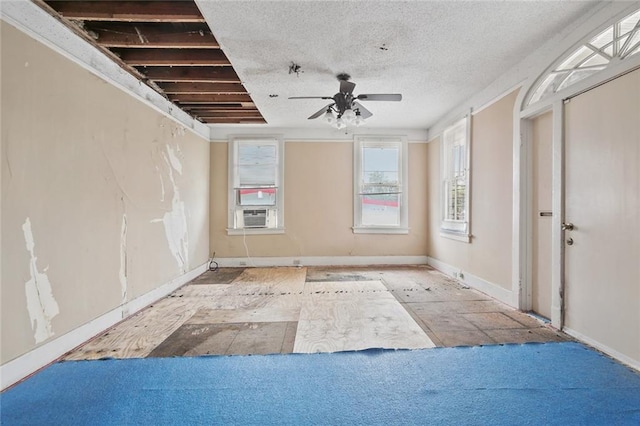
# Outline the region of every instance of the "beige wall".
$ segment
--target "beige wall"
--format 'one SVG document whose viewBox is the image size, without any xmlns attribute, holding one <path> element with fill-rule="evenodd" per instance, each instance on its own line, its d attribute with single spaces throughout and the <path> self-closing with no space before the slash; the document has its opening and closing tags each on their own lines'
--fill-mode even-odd
<svg viewBox="0 0 640 426">
<path fill-rule="evenodd" d="M 2 342 L 1 359 L 4 363 L 109 311 L 206 262 L 208 255 L 208 204 L 209 144 L 164 116 L 7 24 L 2 23 L 2 276 Z"/>
<path fill-rule="evenodd" d="M 429 228 L 427 234 L 429 256 L 506 289 L 511 290 L 512 248 L 512 232 L 513 132 L 513 109 L 517 94 L 516 90 L 472 117 L 471 154 L 471 243 L 465 243 L 446 238 L 439 235 L 441 215 L 440 186 L 440 139 L 435 139 L 428 144 L 428 174 L 427 178 L 429 198 Z"/>
<path fill-rule="evenodd" d="M 352 230 L 353 220 L 353 144 L 341 142 L 285 142 L 285 234 L 247 236 L 246 241 L 250 256 L 266 257 L 321 256 L 345 256 L 426 255 L 427 202 L 425 184 L 427 178 L 427 144 L 409 144 L 409 223 L 410 231 L 408 235 L 386 235 L 354 234 Z M 228 236 L 226 232 L 227 224 L 227 188 L 228 148 L 226 143 L 213 143 L 211 149 L 211 211 L 210 240 L 217 257 L 246 257 L 242 236 Z"/>
</svg>

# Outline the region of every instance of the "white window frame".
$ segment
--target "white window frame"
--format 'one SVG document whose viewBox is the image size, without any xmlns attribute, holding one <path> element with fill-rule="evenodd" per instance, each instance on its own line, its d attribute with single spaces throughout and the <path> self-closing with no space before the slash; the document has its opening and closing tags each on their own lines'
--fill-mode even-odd
<svg viewBox="0 0 640 426">
<path fill-rule="evenodd" d="M 441 220 L 440 235 L 447 238 L 465 242 L 470 242 L 470 218 L 471 208 L 470 204 L 471 182 L 470 176 L 471 172 L 470 164 L 471 144 L 471 123 L 470 114 L 448 126 L 443 132 L 441 139 L 441 165 L 440 169 L 441 191 Z M 465 190 L 464 199 L 465 207 L 464 220 L 453 220 L 448 217 L 447 210 L 450 200 L 451 192 L 446 189 L 450 185 L 451 176 L 447 176 L 449 170 L 453 168 L 452 163 L 454 159 L 452 152 L 454 146 L 463 144 L 466 155 L 465 174 Z M 464 140 L 455 140 L 455 135 L 460 134 L 459 129 L 463 127 Z M 447 165 L 447 158 L 452 162 Z"/>
<path fill-rule="evenodd" d="M 284 141 L 281 135 L 257 135 L 245 136 L 233 135 L 229 137 L 228 146 L 228 216 L 227 235 L 250 235 L 273 234 L 284 234 Z M 240 144 L 272 145 L 276 147 L 277 152 L 276 156 L 277 160 L 276 180 L 275 184 L 276 188 L 276 201 L 274 206 L 240 206 L 237 202 L 237 192 L 239 185 L 239 178 L 237 166 L 238 152 Z M 247 228 L 240 226 L 236 226 L 236 218 L 237 212 L 244 210 L 265 209 L 275 210 L 275 217 L 276 223 L 274 227 L 256 228 Z"/>
<path fill-rule="evenodd" d="M 407 141 L 405 136 L 371 136 L 359 135 L 354 137 L 354 177 L 353 181 L 354 189 L 353 193 L 354 207 L 354 221 L 353 232 L 357 234 L 363 233 L 380 234 L 408 234 L 409 230 L 408 225 L 408 211 L 409 207 L 408 184 L 408 150 Z M 361 196 L 363 181 L 362 171 L 363 151 L 364 147 L 395 147 L 399 148 L 399 180 L 400 204 L 400 221 L 399 225 L 389 226 L 378 225 L 374 226 L 362 224 L 362 211 Z"/>
</svg>

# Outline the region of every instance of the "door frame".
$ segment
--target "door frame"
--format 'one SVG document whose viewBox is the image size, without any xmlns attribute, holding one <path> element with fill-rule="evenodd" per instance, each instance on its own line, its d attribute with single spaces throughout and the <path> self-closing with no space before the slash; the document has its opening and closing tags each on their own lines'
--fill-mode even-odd
<svg viewBox="0 0 640 426">
<path fill-rule="evenodd" d="M 512 246 L 512 305 L 523 311 L 530 311 L 532 306 L 532 269 L 533 265 L 532 246 L 532 177 L 531 122 L 536 116 L 552 110 L 552 217 L 551 324 L 558 329 L 562 329 L 564 325 L 564 238 L 562 227 L 565 213 L 564 162 L 564 105 L 567 100 L 630 72 L 640 69 L 640 53 L 624 60 L 613 63 L 603 70 L 539 101 L 532 105 L 526 105 L 525 101 L 530 91 L 535 90 L 537 81 L 545 75 L 546 68 L 536 77 L 528 80 L 522 87 L 514 106 L 513 137 L 513 218 L 512 229 L 513 233 Z M 637 8 L 636 4 L 613 16 L 584 38 L 566 51 L 571 52 L 591 36 L 615 22 Z"/>
</svg>

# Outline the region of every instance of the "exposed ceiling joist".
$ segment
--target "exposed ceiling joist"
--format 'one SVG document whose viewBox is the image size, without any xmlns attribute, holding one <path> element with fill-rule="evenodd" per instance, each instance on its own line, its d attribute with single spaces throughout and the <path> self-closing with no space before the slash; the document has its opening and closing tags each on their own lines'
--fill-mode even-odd
<svg viewBox="0 0 640 426">
<path fill-rule="evenodd" d="M 91 20 L 137 22 L 205 22 L 196 4 L 192 1 L 48 1 L 47 3 L 64 17 L 69 19 L 86 21 Z"/>
<path fill-rule="evenodd" d="M 213 107 L 209 105 L 192 106 L 186 109 L 191 112 L 195 114 L 203 115 L 207 113 L 230 112 L 260 112 L 255 108 L 250 108 L 236 107 L 232 105 L 227 104 L 227 105 Z"/>
<path fill-rule="evenodd" d="M 221 104 L 244 102 L 251 102 L 251 97 L 247 94 L 233 94 L 229 95 L 227 94 L 223 95 L 217 94 L 179 94 L 177 95 L 170 95 L 170 99 L 175 102 L 183 103 L 196 104 L 216 103 Z"/>
<path fill-rule="evenodd" d="M 142 0 L 138 1 L 95 1 L 89 0 L 63 1 L 33 0 L 44 9 L 66 24 L 76 33 L 113 59 L 119 65 L 160 93 L 196 119 L 208 123 L 226 123 L 265 122 L 226 56 L 222 50 L 193 0 L 173 1 Z M 198 107 L 228 108 L 224 111 L 198 110 Z"/>
<path fill-rule="evenodd" d="M 180 82 L 168 82 L 162 83 L 162 82 L 158 84 L 166 94 L 188 94 L 186 93 L 194 94 L 240 94 L 247 93 L 247 91 L 243 85 L 239 83 L 212 83 L 206 82 L 202 83 Z"/>
<path fill-rule="evenodd" d="M 139 23 L 134 25 L 125 23 L 107 22 L 85 22 L 84 27 L 93 34 L 97 42 L 103 46 L 111 48 L 117 47 L 136 48 L 179 48 L 183 49 L 198 48 L 219 49 L 218 43 L 206 24 L 200 23 L 183 23 L 179 24 L 163 23 Z"/>
<path fill-rule="evenodd" d="M 189 67 L 179 66 L 177 67 L 152 67 L 136 68 L 141 72 L 147 76 L 151 80 L 159 82 L 214 82 L 222 83 L 226 82 L 235 83 L 242 83 L 232 67 Z"/>
<path fill-rule="evenodd" d="M 209 111 L 205 111 L 201 112 L 199 111 L 195 113 L 200 117 L 205 118 L 225 118 L 223 117 L 232 118 L 262 118 L 261 114 L 257 111 L 231 111 L 223 112 L 217 111 L 213 112 Z"/>
<path fill-rule="evenodd" d="M 205 49 L 142 49 L 135 48 L 131 49 L 112 49 L 121 59 L 130 65 L 135 66 L 231 66 L 230 62 L 221 50 Z"/>
<path fill-rule="evenodd" d="M 230 118 L 224 117 L 226 118 L 206 118 L 206 122 L 213 124 L 266 124 L 266 121 L 263 119 L 254 119 L 248 118 L 246 119 L 242 118 L 236 119 Z"/>
</svg>

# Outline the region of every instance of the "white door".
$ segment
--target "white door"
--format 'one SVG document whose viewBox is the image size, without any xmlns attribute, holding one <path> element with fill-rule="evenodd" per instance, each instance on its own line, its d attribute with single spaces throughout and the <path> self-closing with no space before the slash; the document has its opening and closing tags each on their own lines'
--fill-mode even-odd
<svg viewBox="0 0 640 426">
<path fill-rule="evenodd" d="M 551 319 L 551 259 L 552 207 L 552 112 L 548 112 L 531 120 L 532 162 L 532 285 L 532 310 L 543 317 Z"/>
<path fill-rule="evenodd" d="M 630 73 L 571 99 L 565 106 L 565 222 L 573 224 L 573 230 L 564 231 L 565 250 L 565 326 L 588 342 L 636 366 L 640 365 L 640 70 Z"/>
</svg>

